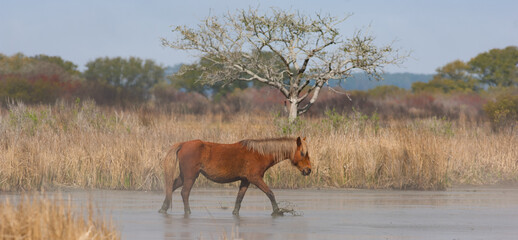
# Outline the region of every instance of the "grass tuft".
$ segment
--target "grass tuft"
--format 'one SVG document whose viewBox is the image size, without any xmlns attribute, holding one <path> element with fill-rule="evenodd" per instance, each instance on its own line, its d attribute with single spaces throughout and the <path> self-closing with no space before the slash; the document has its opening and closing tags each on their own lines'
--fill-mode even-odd
<svg viewBox="0 0 518 240">
<path fill-rule="evenodd" d="M 73 206 L 70 201 L 66 202 L 56 199 L 51 199 L 45 196 L 35 196 L 29 197 L 24 195 L 16 206 L 7 199 L 0 204 L 0 239 L 52 239 L 56 240 L 81 239 L 94 239 L 98 240 L 105 239 L 120 239 L 120 234 L 115 228 L 106 221 L 95 216 L 92 204 L 90 203 L 86 214 L 84 208 L 81 214 L 77 214 L 76 207 Z"/>
</svg>

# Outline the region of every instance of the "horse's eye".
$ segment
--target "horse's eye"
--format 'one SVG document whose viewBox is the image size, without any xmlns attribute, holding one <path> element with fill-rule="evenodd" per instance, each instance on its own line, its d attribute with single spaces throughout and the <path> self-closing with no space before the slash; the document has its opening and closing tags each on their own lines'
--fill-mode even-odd
<svg viewBox="0 0 518 240">
<path fill-rule="evenodd" d="M 304 152 L 302 151 L 300 152 L 302 157 L 304 157 Z"/>
</svg>

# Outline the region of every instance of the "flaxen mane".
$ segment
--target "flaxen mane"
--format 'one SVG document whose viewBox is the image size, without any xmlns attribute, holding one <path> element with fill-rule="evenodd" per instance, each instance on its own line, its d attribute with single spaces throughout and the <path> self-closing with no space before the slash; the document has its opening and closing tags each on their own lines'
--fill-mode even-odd
<svg viewBox="0 0 518 240">
<path fill-rule="evenodd" d="M 259 154 L 266 155 L 272 154 L 278 162 L 284 160 L 283 157 L 285 157 L 287 153 L 291 154 L 295 151 L 297 146 L 295 138 L 275 138 L 273 139 L 249 139 L 240 141 L 239 143 L 246 147 L 249 150 L 258 152 Z"/>
</svg>

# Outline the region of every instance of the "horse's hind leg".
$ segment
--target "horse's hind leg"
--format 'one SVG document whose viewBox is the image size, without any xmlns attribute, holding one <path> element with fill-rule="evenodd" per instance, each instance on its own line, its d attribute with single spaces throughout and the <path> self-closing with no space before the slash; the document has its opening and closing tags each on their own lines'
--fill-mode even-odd
<svg viewBox="0 0 518 240">
<path fill-rule="evenodd" d="M 183 182 L 183 187 L 181 193 L 184 205 L 184 209 L 185 215 L 187 215 L 191 214 L 191 212 L 189 204 L 189 198 L 190 192 L 195 181 L 198 176 L 197 175 L 193 177 L 184 177 Z"/>
<path fill-rule="evenodd" d="M 171 205 L 173 188 L 174 183 L 173 185 L 172 176 L 171 179 L 168 179 L 168 176 L 166 176 L 166 180 L 164 188 L 165 188 L 165 198 L 162 206 L 160 210 L 159 209 L 159 213 L 167 213 L 167 211 Z"/>
<path fill-rule="evenodd" d="M 241 180 L 240 187 L 237 197 L 234 210 L 233 211 L 233 215 L 239 215 L 239 211 L 241 206 L 241 203 L 246 192 L 250 184 L 251 183 L 247 180 Z"/>
<path fill-rule="evenodd" d="M 183 181 L 181 176 L 178 176 L 174 181 L 174 182 L 172 185 L 173 186 L 166 186 L 166 197 L 160 210 L 158 211 L 161 213 L 166 213 L 170 206 L 171 206 L 172 200 L 172 194 L 175 190 L 183 185 Z M 170 182 L 168 185 L 171 185 Z"/>
</svg>

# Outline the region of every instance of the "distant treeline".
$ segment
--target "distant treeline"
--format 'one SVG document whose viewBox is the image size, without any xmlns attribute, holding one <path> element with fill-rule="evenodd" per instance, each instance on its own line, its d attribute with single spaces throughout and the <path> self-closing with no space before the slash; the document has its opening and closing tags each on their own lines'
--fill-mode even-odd
<svg viewBox="0 0 518 240">
<path fill-rule="evenodd" d="M 86 64 L 86 69 L 82 72 L 78 70 L 77 65 L 60 57 L 43 55 L 27 56 L 20 53 L 10 56 L 0 54 L 0 100 L 4 106 L 11 101 L 21 101 L 28 104 L 52 103 L 58 100 L 73 101 L 77 99 L 93 99 L 98 105 L 124 107 L 145 106 L 183 113 L 202 114 L 208 113 L 265 112 L 277 111 L 282 113 L 285 106 L 284 97 L 277 91 L 264 85 L 238 81 L 208 86 L 199 84 L 205 67 L 203 60 L 193 64 L 164 67 L 151 60 L 144 60 L 136 57 L 124 58 L 98 58 Z M 346 90 L 346 94 L 337 93 L 329 88 L 324 91 L 308 113 L 312 115 L 321 115 L 332 109 L 337 112 L 359 112 L 394 117 L 416 117 L 433 116 L 457 118 L 462 114 L 474 119 L 482 118 L 483 107 L 487 102 L 502 99 L 507 99 L 503 110 L 496 107 L 498 114 L 518 114 L 518 104 L 514 110 L 518 83 L 518 47 L 511 46 L 503 49 L 494 49 L 477 55 L 468 62 L 457 60 L 438 68 L 435 75 L 401 73 L 384 75 L 385 80 L 380 82 L 368 79 L 364 74 L 358 73 L 343 81 L 336 81 L 329 83 L 331 88 L 339 84 Z"/>
</svg>

